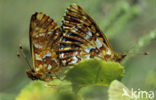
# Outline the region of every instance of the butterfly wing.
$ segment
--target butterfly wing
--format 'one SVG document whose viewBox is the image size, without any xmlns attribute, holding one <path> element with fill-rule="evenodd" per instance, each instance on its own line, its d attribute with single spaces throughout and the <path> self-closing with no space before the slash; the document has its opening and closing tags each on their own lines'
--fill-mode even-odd
<svg viewBox="0 0 156 100">
<path fill-rule="evenodd" d="M 67 9 L 66 14 L 64 17 L 62 28 L 64 33 L 62 40 L 61 38 L 60 47 L 60 57 L 62 64 L 66 65 L 71 64 L 78 62 L 83 59 L 97 57 L 106 60 L 111 60 L 115 54 L 111 47 L 111 46 L 105 36 L 102 32 L 98 27 L 92 18 L 81 8 L 78 5 L 74 4 Z"/>
<path fill-rule="evenodd" d="M 30 30 L 29 34 L 30 38 L 30 45 L 33 62 L 33 68 L 34 72 L 39 73 L 46 73 L 46 70 L 48 73 L 48 70 L 52 71 L 59 66 L 58 54 L 57 54 L 59 47 L 59 43 L 58 43 L 62 34 L 62 33 L 59 27 L 54 21 L 53 19 L 46 15 L 45 14 L 36 12 L 36 13 L 32 15 L 30 25 Z"/>
</svg>

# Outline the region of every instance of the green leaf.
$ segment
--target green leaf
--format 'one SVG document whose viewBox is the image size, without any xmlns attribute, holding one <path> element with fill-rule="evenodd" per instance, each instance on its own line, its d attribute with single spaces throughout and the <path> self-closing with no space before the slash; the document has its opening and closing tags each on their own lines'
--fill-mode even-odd
<svg viewBox="0 0 156 100">
<path fill-rule="evenodd" d="M 80 62 L 80 63 L 75 64 L 71 70 L 70 69 L 65 78 L 65 79 L 71 81 L 71 82 L 73 86 L 74 91 L 78 91 L 81 87 L 94 85 L 98 85 L 109 86 L 109 85 L 113 80 L 118 79 L 116 80 L 121 80 L 121 79 L 123 76 L 125 71 L 123 65 L 122 67 L 119 63 L 115 62 L 106 62 L 101 60 L 95 59 L 88 59 L 90 60 L 85 60 Z"/>
<path fill-rule="evenodd" d="M 52 81 L 48 83 L 47 83 L 40 81 L 34 81 L 29 84 L 29 85 L 24 88 L 16 99 L 17 100 L 82 100 L 82 98 L 78 95 L 77 95 L 74 93 L 72 91 L 71 83 L 66 81 L 54 80 Z"/>
<path fill-rule="evenodd" d="M 125 92 L 126 90 L 129 94 L 130 92 L 127 87 L 126 88 L 123 84 L 116 80 L 114 80 L 111 84 L 108 91 L 109 96 L 109 100 L 129 100 L 131 99 L 127 96 L 122 96 L 123 92 L 123 87 L 125 90 Z"/>
<path fill-rule="evenodd" d="M 54 89 L 52 88 L 47 88 L 43 85 L 45 85 L 45 83 L 41 81 L 34 81 L 32 82 L 22 90 L 18 97 L 17 96 L 16 100 L 41 100 L 45 99 L 46 100 L 50 100 L 51 96 L 52 97 L 51 93 L 52 95 L 54 93 Z"/>
<path fill-rule="evenodd" d="M 27 86 L 23 89 L 16 99 L 17 100 L 53 100 L 51 99 L 58 100 L 81 100 L 83 99 L 78 93 L 76 94 L 72 91 L 78 89 L 79 91 L 80 87 L 94 85 L 100 85 L 109 86 L 110 82 L 116 79 L 120 80 L 122 77 L 124 73 L 124 69 L 119 63 L 113 62 L 105 62 L 101 60 L 95 59 L 91 59 L 89 60 L 85 60 L 79 63 L 74 65 L 72 69 L 69 70 L 66 77 L 64 78 L 68 80 L 67 81 L 65 80 L 64 81 L 58 80 L 54 80 L 48 83 L 47 83 L 40 81 L 34 81 L 32 82 Z M 69 79 L 71 82 L 68 81 Z"/>
</svg>

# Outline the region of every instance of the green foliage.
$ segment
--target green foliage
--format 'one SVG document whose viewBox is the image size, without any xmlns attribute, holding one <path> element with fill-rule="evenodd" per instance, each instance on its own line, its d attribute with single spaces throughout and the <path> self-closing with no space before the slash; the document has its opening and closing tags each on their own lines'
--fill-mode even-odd
<svg viewBox="0 0 156 100">
<path fill-rule="evenodd" d="M 114 80 L 115 79 L 121 80 L 121 79 L 124 74 L 124 67 L 119 64 L 120 63 L 114 62 L 106 62 L 101 60 L 95 59 L 88 59 L 90 60 L 85 60 L 79 63 L 74 65 L 72 69 L 68 72 L 65 79 L 66 79 L 72 82 L 72 84 L 74 88 L 74 90 L 76 90 L 82 87 L 94 85 L 98 85 L 109 86 L 110 82 Z"/>
<path fill-rule="evenodd" d="M 16 99 L 17 100 L 53 100 L 51 99 L 56 100 L 82 100 L 80 96 L 73 93 L 72 90 L 70 83 L 71 82 L 56 80 L 53 81 L 49 83 L 47 83 L 40 81 L 34 81 L 29 84 L 29 85 L 24 88 Z"/>
<path fill-rule="evenodd" d="M 40 100 L 49 100 L 53 99 L 58 100 L 80 100 L 83 98 L 78 94 L 78 90 L 84 87 L 86 87 L 96 85 L 109 86 L 109 85 L 112 81 L 116 79 L 120 81 L 124 74 L 124 67 L 119 64 L 120 63 L 114 62 L 106 62 L 101 60 L 95 59 L 88 59 L 90 60 L 85 60 L 81 62 L 74 65 L 73 68 L 70 69 L 67 74 L 64 81 L 58 80 L 54 80 L 50 82 L 46 84 L 46 83 L 41 81 L 34 81 L 32 82 L 22 90 L 20 94 L 17 98 L 16 100 L 33 100 L 31 99 Z M 72 91 L 74 90 L 75 92 Z M 45 83 L 46 85 L 45 87 Z"/>
<path fill-rule="evenodd" d="M 22 90 L 20 94 L 16 99 L 17 100 L 34 100 L 32 99 L 36 100 L 34 99 L 38 100 L 42 100 L 44 99 L 51 100 L 49 99 L 53 96 L 50 94 L 54 93 L 54 89 L 52 88 L 45 88 L 44 84 L 46 83 L 39 81 L 34 81 L 32 82 Z M 42 93 L 42 97 L 41 95 Z"/>
</svg>

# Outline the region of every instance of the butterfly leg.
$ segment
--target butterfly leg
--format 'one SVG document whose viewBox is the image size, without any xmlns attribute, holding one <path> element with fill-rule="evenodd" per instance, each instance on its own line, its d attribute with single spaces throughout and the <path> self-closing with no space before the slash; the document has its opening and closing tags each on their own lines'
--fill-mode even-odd
<svg viewBox="0 0 156 100">
<path fill-rule="evenodd" d="M 64 80 L 62 79 L 55 73 L 54 73 L 56 78 L 62 81 Z"/>
</svg>

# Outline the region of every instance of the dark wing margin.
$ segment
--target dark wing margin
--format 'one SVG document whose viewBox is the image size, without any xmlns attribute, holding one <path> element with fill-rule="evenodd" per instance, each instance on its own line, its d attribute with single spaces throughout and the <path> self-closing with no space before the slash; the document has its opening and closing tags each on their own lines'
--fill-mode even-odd
<svg viewBox="0 0 156 100">
<path fill-rule="evenodd" d="M 75 4 L 73 4 L 67 9 L 66 14 L 62 22 L 62 29 L 64 33 L 60 43 L 60 50 L 59 48 L 60 56 L 59 54 L 62 64 L 67 65 L 73 64 L 78 62 L 83 59 L 97 57 L 106 60 L 110 60 L 112 57 L 114 53 L 111 47 L 111 46 L 105 36 L 99 28 L 94 21 L 82 8 Z"/>
</svg>

